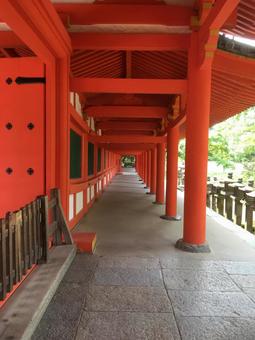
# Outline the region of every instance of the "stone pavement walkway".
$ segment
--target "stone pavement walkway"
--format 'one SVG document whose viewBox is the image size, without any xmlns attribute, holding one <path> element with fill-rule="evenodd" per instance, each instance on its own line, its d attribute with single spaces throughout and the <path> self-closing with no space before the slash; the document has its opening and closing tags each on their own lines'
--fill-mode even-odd
<svg viewBox="0 0 255 340">
<path fill-rule="evenodd" d="M 32 339 L 37 340 L 69 339 L 122 340 L 158 339 L 209 340 L 255 340 L 255 249 L 230 230 L 224 228 L 217 222 L 213 221 L 213 217 L 208 217 L 208 239 L 212 248 L 212 254 L 190 254 L 174 249 L 174 242 L 181 233 L 181 222 L 167 222 L 158 218 L 162 209 L 151 204 L 153 198 L 145 193 L 136 176 L 121 175 L 116 177 L 99 202 L 95 205 L 84 219 L 78 230 L 94 230 L 98 232 L 99 244 L 95 255 L 78 254 L 52 300 Z M 156 244 L 153 250 L 153 238 Z M 116 210 L 109 211 L 110 206 Z"/>
</svg>

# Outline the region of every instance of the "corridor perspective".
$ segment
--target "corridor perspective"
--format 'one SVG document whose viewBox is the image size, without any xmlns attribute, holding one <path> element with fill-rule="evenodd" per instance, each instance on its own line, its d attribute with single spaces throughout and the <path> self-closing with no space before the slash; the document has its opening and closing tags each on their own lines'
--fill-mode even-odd
<svg viewBox="0 0 255 340">
<path fill-rule="evenodd" d="M 175 248 L 175 241 L 181 234 L 181 221 L 169 222 L 158 218 L 159 213 L 163 212 L 163 206 L 152 204 L 154 196 L 146 194 L 147 190 L 133 169 L 123 169 L 122 173 L 117 174 L 98 202 L 83 219 L 75 231 L 96 231 L 98 238 L 97 247 L 94 255 L 77 254 L 72 265 L 65 276 L 33 336 L 33 340 L 56 339 L 135 340 L 139 339 L 154 340 L 158 339 L 209 340 L 253 340 L 255 332 L 255 288 L 254 284 L 255 272 L 254 258 L 255 254 L 255 241 L 251 245 L 242 236 L 240 228 L 216 214 L 212 215 L 208 209 L 207 220 L 208 227 L 207 235 L 211 248 L 211 253 L 187 253 Z M 178 211 L 182 214 L 183 194 L 179 192 L 179 202 Z"/>
<path fill-rule="evenodd" d="M 163 339 L 202 340 L 255 340 L 255 194 L 254 179 L 238 178 L 235 174 L 230 178 L 208 178 L 209 130 L 218 124 L 255 107 L 255 0 L 0 0 L 0 311 L 0 340 L 113 340 L 159 340 Z M 247 137 L 247 155 L 252 158 L 254 142 Z M 233 158 L 239 160 L 240 154 L 233 148 Z M 180 147 L 183 163 L 178 162 Z"/>
</svg>

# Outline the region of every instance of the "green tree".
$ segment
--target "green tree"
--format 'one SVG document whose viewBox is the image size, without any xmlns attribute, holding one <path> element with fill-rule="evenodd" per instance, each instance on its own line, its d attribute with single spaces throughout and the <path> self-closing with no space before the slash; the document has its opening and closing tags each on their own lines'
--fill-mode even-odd
<svg viewBox="0 0 255 340">
<path fill-rule="evenodd" d="M 228 168 L 232 165 L 230 152 L 228 142 L 225 136 L 218 132 L 209 138 L 209 142 L 208 159 L 211 161 L 215 161 L 218 165 L 222 165 L 224 168 Z"/>
</svg>

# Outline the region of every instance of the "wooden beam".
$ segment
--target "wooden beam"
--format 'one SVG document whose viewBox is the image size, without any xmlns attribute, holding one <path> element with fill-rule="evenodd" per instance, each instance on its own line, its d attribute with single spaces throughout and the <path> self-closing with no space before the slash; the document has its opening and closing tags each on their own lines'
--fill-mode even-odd
<svg viewBox="0 0 255 340">
<path fill-rule="evenodd" d="M 96 136 L 91 136 L 91 140 L 94 142 L 101 143 L 108 143 L 127 144 L 125 143 L 132 144 L 143 143 L 147 144 L 147 143 L 151 144 L 160 143 L 165 143 L 166 141 L 166 137 L 164 136 L 146 136 L 134 135 L 130 135 L 124 136 L 126 135 L 116 136 L 104 136 L 94 135 Z"/>
<path fill-rule="evenodd" d="M 132 34 L 124 33 L 126 34 L 100 33 L 90 33 L 78 32 L 76 33 L 70 33 L 72 44 L 73 49 L 94 50 L 119 50 L 134 51 L 132 50 L 141 51 L 160 51 L 183 50 L 188 50 L 190 43 L 190 34 Z"/>
<path fill-rule="evenodd" d="M 96 126 L 97 126 L 98 129 L 105 130 L 139 130 L 137 131 L 150 130 L 148 131 L 154 130 L 158 128 L 160 128 L 160 124 L 157 122 L 136 122 L 116 121 L 103 121 L 101 122 L 97 122 Z"/>
<path fill-rule="evenodd" d="M 208 32 L 208 30 L 215 29 L 220 29 L 224 24 L 233 12 L 237 6 L 239 4 L 240 0 L 217 0 L 207 16 L 200 30 L 201 34 Z"/>
<path fill-rule="evenodd" d="M 173 120 L 169 122 L 169 125 L 172 129 L 174 127 L 178 127 L 182 125 L 186 122 L 186 113 L 184 112 L 185 113 L 181 113 L 178 117 Z"/>
<path fill-rule="evenodd" d="M 116 118 L 120 117 L 125 118 L 166 118 L 168 111 L 168 107 L 152 106 L 90 106 L 85 109 L 86 115 L 93 117 L 97 117 L 104 118 L 102 117 L 112 118 Z"/>
<path fill-rule="evenodd" d="M 132 51 L 126 51 L 126 55 L 125 53 L 126 59 L 126 78 L 132 78 Z"/>
<path fill-rule="evenodd" d="M 153 133 L 155 132 L 151 130 L 104 130 L 102 134 L 104 136 L 110 136 L 130 135 L 148 136 L 152 136 L 157 135 Z"/>
<path fill-rule="evenodd" d="M 179 26 L 190 26 L 190 19 L 193 13 L 193 9 L 189 7 L 169 5 L 168 6 L 156 5 L 148 5 L 108 4 L 67 4 L 61 3 L 63 4 L 55 4 L 56 10 L 62 15 L 64 15 L 69 18 L 69 24 L 74 25 L 112 24 L 151 24 L 156 25 Z"/>
<path fill-rule="evenodd" d="M 125 93 L 158 94 L 181 94 L 186 92 L 187 86 L 187 80 L 181 79 L 131 79 L 97 78 L 70 78 L 70 90 L 74 92 L 97 93 Z"/>
<path fill-rule="evenodd" d="M 0 48 L 17 48 L 24 47 L 26 46 L 22 40 L 18 37 L 11 31 L 0 31 Z"/>
<path fill-rule="evenodd" d="M 120 144 L 116 143 L 114 144 L 104 143 L 100 143 L 101 147 L 109 150 L 109 149 L 114 151 L 115 150 L 124 150 L 122 151 L 131 150 L 146 150 L 154 148 L 155 146 L 154 144 L 150 144 L 138 143 L 136 145 L 132 144 Z"/>
<path fill-rule="evenodd" d="M 62 57 L 71 52 L 71 41 L 62 23 L 51 2 L 48 0 L 36 2 L 24 0 L 14 1 L 6 0 L 1 2 L 1 18 L 33 52 L 45 62 L 53 62 L 53 57 Z M 9 32 L 9 40 L 10 39 L 14 39 Z M 5 31 L 5 36 L 8 36 L 8 35 Z"/>
<path fill-rule="evenodd" d="M 238 5 L 241 0 L 217 0 L 207 16 L 199 31 L 199 47 L 200 53 L 199 58 L 199 62 L 201 65 L 201 67 L 205 67 L 207 64 L 212 62 L 217 46 L 219 31 L 220 29 L 231 15 Z"/>
</svg>

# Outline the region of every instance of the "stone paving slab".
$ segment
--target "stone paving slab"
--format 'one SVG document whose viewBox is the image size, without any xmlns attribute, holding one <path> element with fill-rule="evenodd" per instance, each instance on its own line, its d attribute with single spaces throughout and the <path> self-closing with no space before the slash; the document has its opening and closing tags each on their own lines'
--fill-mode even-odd
<svg viewBox="0 0 255 340">
<path fill-rule="evenodd" d="M 84 292 L 85 288 L 84 286 L 78 283 L 65 282 L 65 279 L 60 285 L 58 290 L 51 301 L 38 327 L 33 335 L 32 340 L 43 339 L 51 340 L 58 339 L 73 339 L 76 331 L 85 301 L 86 295 Z"/>
<path fill-rule="evenodd" d="M 91 311 L 113 311 L 148 312 L 171 312 L 172 310 L 171 305 L 166 292 L 163 288 L 155 287 L 129 287 L 107 286 L 91 286 L 89 290 L 87 303 L 86 310 Z"/>
<path fill-rule="evenodd" d="M 174 317 L 171 313 L 140 313 L 118 312 L 84 312 L 82 316 L 78 331 L 76 340 L 179 340 L 180 338 Z"/>
<path fill-rule="evenodd" d="M 189 270 L 163 269 L 163 276 L 165 284 L 167 289 L 184 290 L 193 290 L 200 291 L 198 290 L 213 291 L 241 291 L 238 287 L 231 279 L 226 273 L 222 272 L 213 271 Z"/>
<path fill-rule="evenodd" d="M 226 261 L 222 261 L 221 263 L 228 274 L 249 275 L 247 274 L 254 275 L 255 275 L 255 263 L 253 262 L 240 262 Z"/>
<path fill-rule="evenodd" d="M 95 274 L 93 284 L 98 285 L 108 285 L 112 286 L 116 285 L 127 286 L 151 286 L 155 287 L 159 286 L 163 287 L 163 282 L 161 272 L 159 269 L 148 269 L 140 268 L 142 269 L 130 268 L 98 268 Z"/>
<path fill-rule="evenodd" d="M 231 275 L 232 280 L 241 288 L 243 289 L 248 288 L 254 288 L 255 290 L 255 275 Z"/>
<path fill-rule="evenodd" d="M 75 257 L 76 249 L 73 245 L 67 245 L 55 247 L 50 251 L 48 263 L 38 267 L 29 275 L 21 286 L 7 302 L 5 306 L 1 309 L 0 316 L 0 340 L 25 340 L 30 339 L 46 309 L 55 293 L 64 275 Z"/>
<path fill-rule="evenodd" d="M 244 291 L 247 296 L 252 300 L 255 302 L 255 289 L 249 289 L 245 288 Z"/>
<path fill-rule="evenodd" d="M 178 257 L 170 257 L 172 256 L 164 257 L 160 258 L 161 267 L 164 269 L 168 269 L 172 268 L 177 269 L 184 269 L 210 271 L 224 271 L 224 268 L 220 261 L 208 260 L 209 261 L 202 260 L 186 257 L 185 258 L 182 253 L 182 256 Z"/>
<path fill-rule="evenodd" d="M 65 276 L 64 281 L 73 283 L 72 282 L 77 283 L 82 282 L 83 284 L 87 284 L 91 281 L 93 274 L 95 270 L 98 265 L 98 257 L 96 256 L 79 253 L 78 253 L 75 258 L 73 262 L 71 267 L 68 270 Z"/>
<path fill-rule="evenodd" d="M 255 336 L 255 324 L 254 320 L 246 318 L 224 318 L 220 317 L 216 318 L 201 317 L 185 317 L 183 318 L 178 318 L 177 321 L 179 328 L 181 334 L 182 340 L 254 340 Z"/>
<path fill-rule="evenodd" d="M 83 307 L 86 301 L 86 296 L 85 292 L 86 286 L 78 283 L 72 283 L 63 281 L 60 285 L 59 288 L 50 303 L 48 308 L 47 313 L 45 313 L 44 317 L 49 320 L 55 319 L 57 321 L 58 319 L 69 320 L 73 320 L 78 319 L 80 315 Z"/>
<path fill-rule="evenodd" d="M 159 263 L 159 259 L 155 257 L 124 257 L 108 256 L 104 256 L 99 258 L 99 268 L 107 268 L 105 267 L 114 268 L 114 267 L 121 268 L 130 268 L 143 269 L 141 268 L 148 269 L 158 269 L 160 268 Z"/>
<path fill-rule="evenodd" d="M 76 334 L 79 321 L 79 319 L 77 320 L 68 320 L 64 322 L 63 320 L 59 320 L 53 319 L 47 319 L 43 318 L 40 323 L 32 337 L 31 340 L 74 340 Z"/>
<path fill-rule="evenodd" d="M 255 318 L 255 305 L 244 293 L 236 292 L 212 292 L 194 291 L 191 293 L 190 291 L 170 290 L 168 291 L 173 307 L 174 311 L 177 316 L 211 316 L 234 317 L 246 317 Z"/>
</svg>

